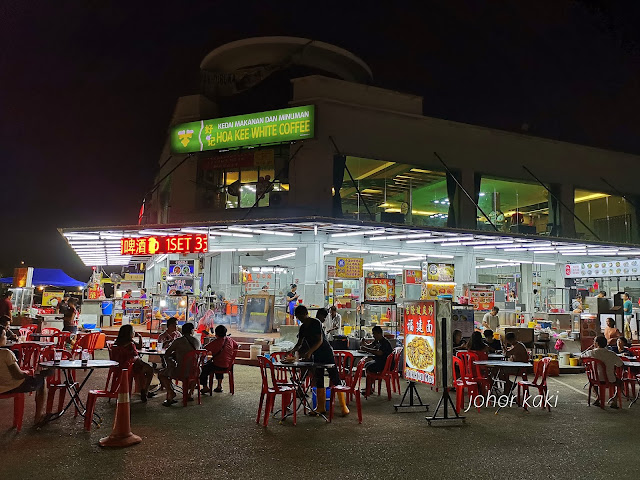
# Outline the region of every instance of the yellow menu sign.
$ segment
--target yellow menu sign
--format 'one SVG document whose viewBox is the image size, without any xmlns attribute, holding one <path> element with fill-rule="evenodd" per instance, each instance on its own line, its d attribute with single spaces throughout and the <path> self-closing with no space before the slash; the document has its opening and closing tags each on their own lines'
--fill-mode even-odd
<svg viewBox="0 0 640 480">
<path fill-rule="evenodd" d="M 340 278 L 350 278 L 348 279 L 363 278 L 363 258 L 336 257 L 335 277 Z"/>
</svg>

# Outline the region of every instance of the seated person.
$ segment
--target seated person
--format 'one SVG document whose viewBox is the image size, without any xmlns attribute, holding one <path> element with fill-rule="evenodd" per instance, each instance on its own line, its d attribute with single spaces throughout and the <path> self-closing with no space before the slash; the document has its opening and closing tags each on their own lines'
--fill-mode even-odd
<svg viewBox="0 0 640 480">
<path fill-rule="evenodd" d="M 616 328 L 614 318 L 607 318 L 606 322 L 607 324 L 604 330 L 604 337 L 606 338 L 608 346 L 615 346 L 616 344 L 617 338 L 624 336 L 620 331 L 620 330 Z"/>
<path fill-rule="evenodd" d="M 360 350 L 373 355 L 374 359 L 366 363 L 365 368 L 367 372 L 380 373 L 384 368 L 388 356 L 394 351 L 388 339 L 385 338 L 381 327 L 376 325 L 372 329 L 372 333 L 374 338 L 373 341 L 368 344 L 362 344 Z"/>
<path fill-rule="evenodd" d="M 182 327 L 182 336 L 174 340 L 167 349 L 165 353 L 165 360 L 168 365 L 159 372 L 159 378 L 160 382 L 166 391 L 166 398 L 162 405 L 168 407 L 177 402 L 175 399 L 176 394 L 171 379 L 176 377 L 180 373 L 184 356 L 189 352 L 200 349 L 200 342 L 192 336 L 195 326 L 191 323 L 185 323 Z M 189 392 L 194 386 L 188 386 L 183 386 L 183 395 L 188 395 L 189 400 L 193 400 Z"/>
<path fill-rule="evenodd" d="M 506 344 L 505 354 L 506 358 L 510 361 L 519 362 L 525 362 L 525 363 L 529 361 L 529 355 L 525 345 L 523 343 L 516 340 L 516 336 L 514 332 L 508 332 L 505 336 L 505 346 Z"/>
<path fill-rule="evenodd" d="M 221 372 L 227 371 L 231 366 L 238 349 L 238 345 L 231 337 L 227 337 L 227 328 L 223 325 L 218 325 L 215 329 L 215 339 L 207 344 L 205 348 L 213 357 L 203 365 L 200 377 L 200 385 L 202 385 L 201 393 L 208 393 L 211 391 L 207 384 L 209 375 L 214 372 L 217 382 L 217 386 L 213 391 L 218 393 L 222 393 L 222 381 L 224 376 Z"/>
<path fill-rule="evenodd" d="M 489 348 L 489 352 L 494 353 L 502 350 L 502 345 L 499 339 L 494 338 L 494 332 L 489 329 L 485 329 L 483 333 L 484 337 L 484 342 L 487 346 Z"/>
<path fill-rule="evenodd" d="M 136 345 L 133 340 L 135 335 L 137 338 L 137 348 L 142 348 L 142 338 L 139 333 L 136 333 L 132 325 L 128 324 L 120 327 L 117 337 L 111 349 L 110 356 L 112 360 L 119 363 L 120 368 L 125 368 L 131 364 L 132 366 L 132 372 L 140 385 L 140 393 L 142 402 L 146 402 L 148 397 L 152 397 L 156 395 L 148 391 L 153 377 L 153 370 L 152 366 L 145 362 L 139 357 Z"/>
<path fill-rule="evenodd" d="M 181 335 L 177 328 L 177 317 L 170 317 L 167 321 L 167 328 L 163 333 L 159 335 L 158 339 L 158 343 L 164 349 L 168 348 L 171 343 L 176 339 L 180 337 Z"/>
<path fill-rule="evenodd" d="M 480 360 L 485 360 L 488 358 L 487 355 L 489 351 L 489 347 L 485 344 L 483 340 L 482 333 L 478 331 L 474 331 L 466 345 L 466 350 L 479 354 Z"/>
<path fill-rule="evenodd" d="M 622 380 L 618 378 L 615 373 L 615 368 L 624 366 L 621 358 L 613 352 L 607 349 L 607 340 L 605 336 L 599 335 L 594 340 L 594 349 L 584 352 L 582 356 L 587 357 L 595 358 L 602 361 L 604 364 L 604 370 L 600 365 L 598 373 L 601 380 L 604 380 L 605 376 L 609 382 L 618 384 L 618 389 L 622 388 Z M 618 408 L 614 396 L 611 400 L 611 408 Z M 595 406 L 599 406 L 602 399 L 597 399 L 594 403 Z M 598 393 L 598 389 L 596 389 L 596 396 Z"/>
<path fill-rule="evenodd" d="M 630 351 L 629 346 L 629 342 L 624 336 L 616 338 L 616 346 L 611 346 L 607 347 L 615 353 L 625 355 L 625 356 L 635 358 L 635 355 Z"/>
<path fill-rule="evenodd" d="M 456 350 L 462 349 L 466 349 L 466 343 L 463 338 L 462 334 L 462 330 L 457 329 L 455 330 L 454 330 L 452 335 L 453 345 L 453 349 Z"/>
<path fill-rule="evenodd" d="M 18 337 L 10 328 L 11 323 L 11 319 L 12 318 L 7 315 L 3 315 L 5 316 L 0 317 L 0 326 L 4 327 L 7 341 L 18 341 Z"/>
<path fill-rule="evenodd" d="M 36 406 L 34 423 L 38 425 L 44 422 L 46 418 L 45 409 L 47 394 L 47 390 L 45 387 L 45 377 L 53 373 L 48 370 L 41 370 L 38 374 L 31 376 L 19 368 L 15 355 L 11 350 L 4 348 L 0 348 L 0 394 L 25 393 L 36 392 L 35 397 Z M 6 331 L 4 326 L 0 326 L 0 347 L 6 346 Z"/>
</svg>

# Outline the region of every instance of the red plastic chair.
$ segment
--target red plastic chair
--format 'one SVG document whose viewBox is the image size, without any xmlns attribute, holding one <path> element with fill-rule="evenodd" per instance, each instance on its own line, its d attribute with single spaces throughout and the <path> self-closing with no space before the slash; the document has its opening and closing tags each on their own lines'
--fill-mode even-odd
<svg viewBox="0 0 640 480">
<path fill-rule="evenodd" d="M 55 334 L 51 337 L 57 349 L 62 349 L 62 350 L 66 349 L 67 345 L 70 341 L 71 332 L 62 331 Z"/>
<path fill-rule="evenodd" d="M 34 375 L 39 365 L 41 353 L 41 347 L 35 343 L 26 342 L 24 343 L 14 344 L 10 349 L 20 353 L 19 357 L 18 366 L 30 375 Z"/>
<path fill-rule="evenodd" d="M 86 334 L 78 334 L 75 344 L 72 351 L 74 359 L 80 359 L 83 351 L 85 350 L 95 358 L 94 355 L 95 348 L 100 335 L 99 331 Z"/>
<path fill-rule="evenodd" d="M 488 378 L 486 370 L 475 364 L 476 361 L 487 360 L 488 358 L 487 354 L 483 352 L 475 352 L 468 351 L 464 352 L 457 352 L 456 356 L 462 360 L 464 365 L 464 369 L 461 373 L 467 381 L 473 381 L 477 383 L 479 387 L 481 387 L 483 391 L 488 392 L 491 388 L 492 383 L 490 378 Z"/>
<path fill-rule="evenodd" d="M 263 426 L 268 426 L 268 421 L 275 403 L 275 398 L 278 394 L 282 396 L 282 418 L 285 419 L 286 407 L 289 403 L 292 403 L 293 413 L 293 423 L 295 426 L 297 421 L 296 388 L 293 386 L 283 385 L 277 382 L 273 362 L 269 359 L 263 356 L 258 356 L 259 363 L 262 381 L 262 386 L 260 395 L 260 399 L 256 423 L 259 423 L 264 403 L 264 413 Z M 264 402 L 266 397 L 266 405 Z"/>
<path fill-rule="evenodd" d="M 456 391 L 456 412 L 459 413 L 464 406 L 464 390 L 467 389 L 469 396 L 469 400 L 470 404 L 473 404 L 473 400 L 478 394 L 478 385 L 477 381 L 468 379 L 465 375 L 465 366 L 463 360 L 455 356 L 452 357 L 453 363 L 453 378 Z M 480 407 L 476 409 L 480 412 Z"/>
<path fill-rule="evenodd" d="M 609 388 L 609 393 L 610 397 L 617 396 L 616 400 L 621 408 L 622 404 L 621 395 L 617 384 L 614 382 L 610 382 L 607 376 L 605 364 L 601 360 L 590 357 L 583 357 L 582 359 L 589 383 L 588 404 L 590 407 L 591 403 L 591 396 L 592 390 L 597 389 L 600 406 L 603 410 L 607 401 L 605 397 L 606 388 Z"/>
<path fill-rule="evenodd" d="M 351 352 L 339 351 L 341 352 L 334 352 L 334 363 L 338 371 L 339 376 L 346 386 L 351 386 L 354 372 L 352 370 L 354 366 L 354 358 Z M 347 400 L 350 401 L 350 395 L 351 394 L 347 393 Z"/>
<path fill-rule="evenodd" d="M 58 412 L 62 411 L 67 390 L 65 383 L 65 379 L 62 370 L 58 369 L 54 369 L 53 375 L 47 377 L 46 381 L 47 389 L 47 403 L 46 410 L 47 414 L 51 414 L 52 412 L 55 395 L 56 392 L 59 392 L 58 407 Z M 73 357 L 70 352 L 60 349 L 56 349 L 51 346 L 42 351 L 42 357 L 43 361 L 54 361 L 54 351 L 62 352 L 62 360 L 69 360 Z M 70 374 L 74 383 L 75 381 L 75 371 L 71 369 Z M 77 416 L 77 409 L 75 413 Z"/>
<path fill-rule="evenodd" d="M 362 423 L 362 415 L 361 398 L 360 385 L 364 367 L 367 362 L 367 358 L 363 358 L 358 364 L 356 369 L 352 377 L 351 385 L 335 385 L 331 387 L 330 402 L 329 422 L 333 420 L 334 410 L 335 396 L 337 392 L 342 392 L 348 396 L 346 397 L 355 396 L 359 425 Z"/>
<path fill-rule="evenodd" d="M 235 361 L 239 347 L 237 345 L 234 349 L 231 364 L 229 368 L 223 371 L 219 371 L 213 372 L 209 375 L 208 380 L 210 391 L 210 397 L 213 393 L 213 380 L 215 374 L 227 374 L 228 376 L 230 393 L 234 396 L 234 376 L 233 372 Z"/>
<path fill-rule="evenodd" d="M 629 347 L 629 351 L 637 358 L 640 357 L 640 347 Z"/>
<path fill-rule="evenodd" d="M 183 406 L 187 406 L 190 388 L 194 386 L 197 387 L 198 385 L 201 368 L 208 352 L 202 349 L 201 349 L 191 351 L 184 355 L 182 363 L 174 380 L 182 383 L 183 399 Z M 198 405 L 202 404 L 201 399 L 200 388 L 196 388 L 198 397 Z"/>
<path fill-rule="evenodd" d="M 380 395 L 382 381 L 385 381 L 389 402 L 391 398 L 392 388 L 391 389 L 392 372 L 392 368 L 394 360 L 394 355 L 390 353 L 387 357 L 384 368 L 381 372 L 377 373 L 367 371 L 366 378 L 366 393 L 365 397 L 368 397 L 371 393 L 371 386 L 378 382 L 378 395 Z"/>
<path fill-rule="evenodd" d="M 98 389 L 89 391 L 86 404 L 86 409 L 84 423 L 84 429 L 90 432 L 93 421 L 93 414 L 95 410 L 96 402 L 98 398 L 117 398 L 120 387 L 123 371 L 128 369 L 129 377 L 132 375 L 131 363 L 126 368 L 114 367 L 110 368 L 107 382 L 103 390 Z M 131 389 L 129 386 L 129 390 L 131 393 Z"/>
<path fill-rule="evenodd" d="M 392 370 L 392 381 L 393 391 L 399 394 L 401 393 L 400 376 L 400 368 L 403 358 L 402 354 L 403 352 L 403 347 L 396 347 L 393 352 L 394 358 L 394 362 Z"/>
<path fill-rule="evenodd" d="M 635 386 L 637 382 L 636 377 L 636 373 L 637 369 L 632 368 L 623 366 L 619 372 L 619 378 L 622 380 L 624 389 L 624 395 L 628 400 L 631 396 L 635 397 L 636 393 Z M 628 362 L 632 360 L 624 356 L 620 359 L 626 362 Z"/>
<path fill-rule="evenodd" d="M 23 325 L 22 328 L 28 329 L 32 332 L 30 333 L 36 333 L 38 329 L 38 325 L 36 324 L 25 324 L 27 325 Z"/>
<path fill-rule="evenodd" d="M 529 388 L 536 388 L 539 395 L 543 395 L 546 399 L 547 389 L 547 380 L 550 362 L 552 361 L 551 357 L 544 357 L 537 365 L 537 367 L 533 381 L 519 380 L 517 384 L 517 396 L 518 404 L 521 405 L 521 395 L 529 392 Z M 550 412 L 551 406 L 547 404 L 548 411 Z M 527 406 L 525 404 L 523 409 L 528 410 Z M 544 410 L 544 402 L 540 405 Z"/>
<path fill-rule="evenodd" d="M 20 432 L 22 427 L 24 413 L 25 395 L 24 393 L 5 393 L 0 395 L 0 399 L 7 399 L 12 398 L 14 405 L 13 422 L 12 426 L 15 427 L 17 432 Z"/>
<path fill-rule="evenodd" d="M 46 327 L 41 330 L 41 335 L 40 340 L 45 341 L 53 342 L 54 335 L 60 333 L 60 329 L 51 327 Z"/>
</svg>

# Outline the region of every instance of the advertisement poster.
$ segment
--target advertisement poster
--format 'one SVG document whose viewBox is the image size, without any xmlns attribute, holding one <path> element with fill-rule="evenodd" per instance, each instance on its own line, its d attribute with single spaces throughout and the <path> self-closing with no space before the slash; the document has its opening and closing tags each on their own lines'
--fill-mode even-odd
<svg viewBox="0 0 640 480">
<path fill-rule="evenodd" d="M 169 262 L 169 268 L 168 275 L 172 277 L 190 277 L 194 276 L 195 268 L 195 260 L 176 260 Z"/>
<path fill-rule="evenodd" d="M 64 296 L 64 291 L 43 291 L 42 297 L 42 301 L 41 306 L 54 307 L 58 305 Z M 52 303 L 55 298 L 56 301 Z"/>
<path fill-rule="evenodd" d="M 387 272 L 377 271 L 368 271 L 366 277 L 369 278 L 388 278 L 389 274 L 388 276 Z"/>
<path fill-rule="evenodd" d="M 455 284 L 453 283 L 448 284 L 440 283 L 423 283 L 422 285 L 421 300 L 437 300 L 439 295 L 449 295 L 453 296 L 455 289 Z"/>
<path fill-rule="evenodd" d="M 469 285 L 468 288 L 467 295 L 469 298 L 469 304 L 473 306 L 476 311 L 488 311 L 492 309 L 494 305 L 494 290 L 492 285 Z"/>
<path fill-rule="evenodd" d="M 437 371 L 436 350 L 435 301 L 421 301 L 405 303 L 404 320 L 404 343 L 405 365 L 403 373 L 406 380 L 422 383 L 436 387 L 436 375 Z"/>
<path fill-rule="evenodd" d="M 328 265 L 326 266 L 327 270 L 327 277 L 328 279 L 333 278 L 335 278 L 336 275 L 335 274 L 336 269 L 335 265 Z"/>
<path fill-rule="evenodd" d="M 143 282 L 144 280 L 144 273 L 125 273 L 124 276 L 124 281 L 133 282 Z"/>
<path fill-rule="evenodd" d="M 194 282 L 193 278 L 173 278 L 172 276 L 173 280 L 167 280 L 167 294 L 170 295 L 176 294 L 177 291 L 181 291 L 183 293 L 193 293 Z"/>
<path fill-rule="evenodd" d="M 347 278 L 354 279 L 363 277 L 363 258 L 337 257 L 336 260 L 335 273 L 335 277 L 340 278 Z"/>
<path fill-rule="evenodd" d="M 388 303 L 395 303 L 395 279 L 369 278 L 365 278 L 365 292 L 364 296 L 365 302 Z"/>
<path fill-rule="evenodd" d="M 436 263 L 428 263 L 426 270 L 426 281 L 439 282 L 454 282 L 454 264 Z"/>
<path fill-rule="evenodd" d="M 405 269 L 403 273 L 404 273 L 404 284 L 421 284 L 423 277 L 421 269 Z"/>
<path fill-rule="evenodd" d="M 470 307 L 453 307 L 451 333 L 458 328 L 462 333 L 462 337 L 466 339 L 470 338 L 474 330 L 474 312 L 473 308 L 469 306 Z"/>
</svg>

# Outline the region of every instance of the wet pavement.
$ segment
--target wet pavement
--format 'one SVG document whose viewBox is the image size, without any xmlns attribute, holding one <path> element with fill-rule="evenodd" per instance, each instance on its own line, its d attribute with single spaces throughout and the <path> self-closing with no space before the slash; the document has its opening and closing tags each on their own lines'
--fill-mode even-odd
<svg viewBox="0 0 640 480">
<path fill-rule="evenodd" d="M 125 449 L 102 449 L 97 441 L 110 433 L 116 404 L 99 398 L 97 410 L 106 418 L 102 428 L 84 432 L 81 417 L 74 418 L 72 412 L 38 430 L 32 427 L 34 397 L 27 397 L 24 429 L 18 434 L 11 428 L 12 400 L 0 400 L 3 414 L 0 423 L 0 456 L 3 478 L 90 479 L 148 478 L 158 476 L 233 479 L 261 478 L 274 475 L 290 478 L 386 479 L 432 477 L 499 479 L 639 478 L 633 461 L 640 445 L 640 402 L 629 409 L 625 400 L 621 410 L 587 407 L 585 375 L 567 375 L 549 379 L 549 393 L 558 395 L 557 407 L 550 412 L 532 408 L 529 413 L 515 406 L 505 408 L 496 416 L 494 407 L 466 412 L 466 423 L 460 427 L 429 427 L 422 411 L 395 413 L 392 405 L 401 399 L 397 394 L 390 403 L 384 394 L 363 401 L 363 423 L 359 426 L 353 401 L 351 415 L 344 418 L 338 415 L 330 425 L 321 419 L 299 415 L 297 427 L 288 419 L 282 423 L 273 418 L 267 428 L 255 424 L 260 387 L 260 372 L 256 367 L 236 366 L 236 395 L 230 396 L 226 379 L 223 393 L 203 397 L 203 405 L 191 402 L 185 409 L 178 403 L 169 408 L 162 406 L 163 394 L 143 404 L 135 394 L 131 406 L 133 432 L 144 439 L 141 444 Z M 434 408 L 440 394 L 419 385 L 420 395 Z M 103 387 L 107 372 L 97 370 L 88 384 L 94 388 Z M 106 358 L 105 351 L 95 358 Z"/>
</svg>

